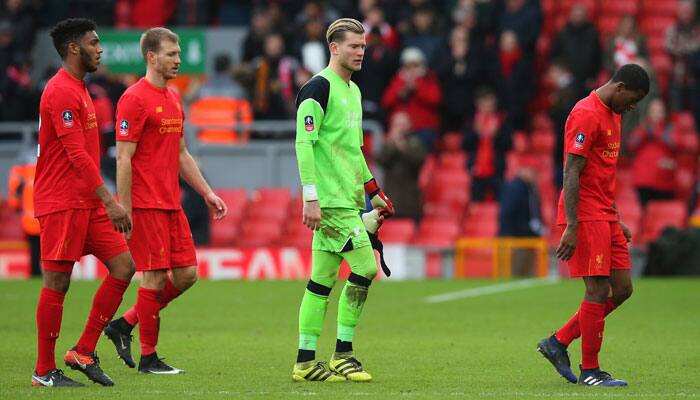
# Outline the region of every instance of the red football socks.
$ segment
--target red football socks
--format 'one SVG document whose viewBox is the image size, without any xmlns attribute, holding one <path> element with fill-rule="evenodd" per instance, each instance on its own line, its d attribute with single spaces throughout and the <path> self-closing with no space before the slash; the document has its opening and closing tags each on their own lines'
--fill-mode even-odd
<svg viewBox="0 0 700 400">
<path fill-rule="evenodd" d="M 42 288 L 37 307 L 38 354 L 36 369 L 37 375 L 42 376 L 56 368 L 55 359 L 55 344 L 59 335 L 62 319 L 63 305 L 65 294 L 48 288 Z"/>
<path fill-rule="evenodd" d="M 159 313 L 161 305 L 162 294 L 163 290 L 156 290 L 139 287 L 137 301 L 135 308 L 139 322 L 139 332 L 142 351 L 141 356 L 149 355 L 155 352 L 158 339 L 159 321 Z"/>
<path fill-rule="evenodd" d="M 600 304 L 583 301 L 579 313 L 579 323 L 581 331 L 582 347 L 582 368 L 587 369 L 598 368 L 598 354 L 600 351 L 603 339 L 603 335 L 605 322 L 605 304 Z"/>
<path fill-rule="evenodd" d="M 581 336 L 581 332 L 579 324 L 579 313 L 577 312 L 560 330 L 555 333 L 555 336 L 558 341 L 566 346 L 568 346 L 572 341 Z M 608 298 L 605 304 L 604 315 L 606 316 L 608 315 L 617 308 L 617 305 L 612 302 L 611 298 Z"/>
<path fill-rule="evenodd" d="M 161 302 L 161 310 L 166 307 L 173 300 L 178 297 L 181 293 L 174 285 L 171 280 L 167 278 L 165 286 L 162 293 Z M 132 306 L 123 316 L 124 320 L 133 327 L 138 323 L 138 317 L 135 306 Z"/>
<path fill-rule="evenodd" d="M 108 275 L 104 280 L 95 294 L 92 306 L 85 329 L 77 344 L 77 352 L 81 354 L 87 354 L 95 351 L 96 344 L 105 327 L 111 320 L 122 301 L 123 295 L 127 288 L 130 282 Z"/>
</svg>

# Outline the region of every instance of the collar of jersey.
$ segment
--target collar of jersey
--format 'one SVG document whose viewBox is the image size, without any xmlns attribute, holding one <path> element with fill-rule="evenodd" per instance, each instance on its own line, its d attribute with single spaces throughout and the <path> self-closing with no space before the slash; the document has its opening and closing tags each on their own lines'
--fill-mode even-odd
<svg viewBox="0 0 700 400">
<path fill-rule="evenodd" d="M 60 68 L 59 73 L 66 77 L 71 82 L 82 87 L 86 86 L 85 85 L 85 81 L 77 78 L 75 77 L 71 74 L 64 68 Z"/>
<path fill-rule="evenodd" d="M 146 79 L 145 75 L 144 77 L 141 78 L 141 81 L 143 81 L 147 87 L 161 94 L 166 92 L 167 87 L 161 88 L 158 87 L 154 85 Z"/>
</svg>

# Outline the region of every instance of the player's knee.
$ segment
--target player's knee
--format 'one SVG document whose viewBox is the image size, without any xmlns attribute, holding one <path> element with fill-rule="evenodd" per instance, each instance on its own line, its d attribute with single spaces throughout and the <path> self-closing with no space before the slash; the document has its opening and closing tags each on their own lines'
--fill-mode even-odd
<svg viewBox="0 0 700 400">
<path fill-rule="evenodd" d="M 142 287 L 147 288 L 145 289 L 162 290 L 165 286 L 166 281 L 168 278 L 166 270 L 157 270 L 153 271 L 144 271 L 142 281 Z"/>
<path fill-rule="evenodd" d="M 326 297 L 330 295 L 333 286 L 327 286 L 310 279 L 307 284 L 306 289 L 310 292 L 316 295 Z"/>
<path fill-rule="evenodd" d="M 613 288 L 612 301 L 617 305 L 621 304 L 629 298 L 630 298 L 633 292 L 633 286 L 630 284 L 619 288 Z"/>
<path fill-rule="evenodd" d="M 173 283 L 177 289 L 183 292 L 188 289 L 192 286 L 197 282 L 198 278 L 197 272 L 195 267 L 189 267 L 175 270 L 173 270 Z"/>
<path fill-rule="evenodd" d="M 57 272 L 44 270 L 43 279 L 44 287 L 58 292 L 65 293 L 68 291 L 70 284 L 70 273 Z M 42 262 L 47 263 L 47 260 Z"/>
<path fill-rule="evenodd" d="M 369 277 L 368 277 L 351 272 L 348 278 L 348 282 L 349 282 L 357 286 L 359 286 L 365 288 L 369 288 L 372 282 L 372 278 L 376 275 L 376 270 L 373 276 Z"/>
<path fill-rule="evenodd" d="M 610 289 L 609 284 L 600 282 L 602 283 L 596 284 L 586 284 L 586 300 L 602 304 L 607 300 Z"/>
</svg>

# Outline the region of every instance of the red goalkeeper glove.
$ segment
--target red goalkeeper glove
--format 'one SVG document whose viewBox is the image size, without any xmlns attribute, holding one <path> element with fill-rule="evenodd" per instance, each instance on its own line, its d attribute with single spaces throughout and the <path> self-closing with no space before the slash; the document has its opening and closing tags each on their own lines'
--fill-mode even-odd
<svg viewBox="0 0 700 400">
<path fill-rule="evenodd" d="M 376 181 L 373 177 L 372 179 L 364 184 L 365 192 L 368 195 L 373 208 L 380 209 L 380 215 L 388 218 L 394 215 L 395 213 L 394 205 L 385 194 L 378 186 Z"/>
</svg>

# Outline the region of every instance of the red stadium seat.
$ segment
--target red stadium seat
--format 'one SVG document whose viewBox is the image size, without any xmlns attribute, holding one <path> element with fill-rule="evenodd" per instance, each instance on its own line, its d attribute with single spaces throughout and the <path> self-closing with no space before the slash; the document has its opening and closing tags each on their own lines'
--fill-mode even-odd
<svg viewBox="0 0 700 400">
<path fill-rule="evenodd" d="M 213 190 L 226 204 L 228 209 L 228 214 L 226 218 L 231 220 L 238 221 L 242 215 L 248 204 L 248 195 L 246 189 L 235 189 L 219 188 Z"/>
<path fill-rule="evenodd" d="M 302 224 L 300 217 L 299 219 L 289 220 L 285 226 L 284 232 L 280 241 L 280 244 L 284 246 L 301 247 L 306 247 L 310 246 L 313 238 L 313 231 Z"/>
<path fill-rule="evenodd" d="M 463 136 L 461 132 L 446 132 L 443 136 L 441 140 L 441 149 L 446 152 L 461 151 L 462 147 Z"/>
<path fill-rule="evenodd" d="M 469 208 L 469 212 L 463 223 L 463 235 L 469 237 L 496 237 L 498 233 L 498 222 L 499 206 L 497 202 L 482 202 L 478 203 L 472 203 Z"/>
<path fill-rule="evenodd" d="M 278 223 L 265 221 L 254 220 L 247 220 L 242 224 L 239 236 L 236 241 L 236 244 L 241 247 L 261 247 L 275 245 L 280 238 L 281 237 L 283 225 Z"/>
<path fill-rule="evenodd" d="M 658 35 L 654 36 L 647 36 L 647 40 L 646 44 L 650 54 L 653 55 L 662 54 L 666 52 L 665 37 L 662 35 Z"/>
<path fill-rule="evenodd" d="M 252 219 L 276 221 L 280 222 L 288 217 L 289 207 L 291 200 L 291 195 L 289 189 L 285 188 L 260 188 L 253 193 L 251 202 L 247 211 L 247 216 Z"/>
<path fill-rule="evenodd" d="M 647 205 L 643 219 L 642 230 L 642 239 L 643 243 L 656 239 L 666 227 L 684 228 L 686 224 L 687 212 L 687 205 L 682 201 L 672 200 L 670 201 L 650 201 Z"/>
<path fill-rule="evenodd" d="M 445 248 L 452 247 L 460 232 L 459 224 L 455 219 L 445 218 L 432 218 L 426 217 L 421 222 L 416 236 L 413 243 L 421 246 L 438 247 Z"/>
<path fill-rule="evenodd" d="M 693 116 L 691 112 L 676 112 L 671 115 L 671 120 L 675 128 L 681 131 L 695 131 L 695 121 Z"/>
<path fill-rule="evenodd" d="M 394 219 L 393 218 L 385 221 L 379 231 L 379 238 L 385 243 L 409 243 L 414 236 L 416 231 L 416 223 L 411 219 L 406 218 Z"/>
<path fill-rule="evenodd" d="M 210 244 L 214 246 L 229 246 L 233 245 L 237 238 L 238 230 L 238 221 L 231 219 L 227 217 L 219 221 L 212 221 L 210 224 Z"/>
<path fill-rule="evenodd" d="M 454 170 L 452 169 L 461 170 L 466 167 L 467 155 L 464 151 L 458 150 L 456 151 L 444 152 L 439 155 L 438 160 L 439 168 L 445 170 Z"/>
<path fill-rule="evenodd" d="M 650 36 L 663 35 L 670 26 L 674 24 L 675 20 L 674 16 L 659 15 L 651 14 L 647 14 L 640 20 L 639 27 L 640 31 Z"/>
<path fill-rule="evenodd" d="M 601 16 L 605 16 L 612 15 L 621 17 L 628 14 L 635 15 L 639 12 L 640 6 L 638 2 L 634 0 L 614 1 L 601 1 L 600 6 L 600 12 Z"/>
<path fill-rule="evenodd" d="M 291 194 L 289 188 L 259 188 L 253 192 L 252 199 L 253 202 L 259 202 L 263 204 L 277 205 L 281 205 L 288 206 L 291 199 Z"/>
<path fill-rule="evenodd" d="M 602 16 L 597 19 L 597 27 L 601 36 L 605 38 L 613 35 L 617 32 L 620 19 L 620 15 L 613 14 L 613 15 L 608 14 Z"/>
<path fill-rule="evenodd" d="M 676 16 L 678 6 L 676 0 L 644 0 L 641 5 L 642 13 L 645 15 L 652 15 L 672 17 Z"/>
</svg>

